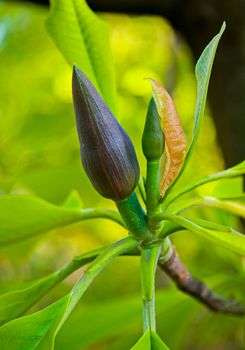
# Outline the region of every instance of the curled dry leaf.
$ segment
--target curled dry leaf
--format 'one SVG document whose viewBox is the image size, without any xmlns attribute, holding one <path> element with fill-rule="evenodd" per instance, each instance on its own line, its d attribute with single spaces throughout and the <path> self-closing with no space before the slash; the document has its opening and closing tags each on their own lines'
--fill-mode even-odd
<svg viewBox="0 0 245 350">
<path fill-rule="evenodd" d="M 183 165 L 186 153 L 186 140 L 184 132 L 180 123 L 180 120 L 173 103 L 172 99 L 166 90 L 156 81 L 150 78 L 149 80 L 152 86 L 153 93 L 153 97 L 155 101 L 160 119 L 162 130 L 164 134 L 165 138 L 165 153 L 162 160 L 162 173 L 160 177 L 160 195 L 162 199 L 166 191 L 169 187 L 174 181 L 178 175 Z"/>
</svg>

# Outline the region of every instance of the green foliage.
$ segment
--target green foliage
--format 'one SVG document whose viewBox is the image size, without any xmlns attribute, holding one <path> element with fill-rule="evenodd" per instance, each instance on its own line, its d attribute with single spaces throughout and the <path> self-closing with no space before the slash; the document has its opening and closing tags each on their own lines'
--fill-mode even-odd
<svg viewBox="0 0 245 350">
<path fill-rule="evenodd" d="M 30 283 L 26 287 L 11 291 L 4 294 L 0 295 L 0 325 L 12 320 L 13 319 L 19 317 L 27 311 L 34 304 L 46 294 L 51 289 L 58 284 L 74 271 L 80 267 L 94 260 L 107 247 L 102 247 L 88 252 L 76 257 L 68 264 L 64 266 L 64 267 L 45 277 Z"/>
<path fill-rule="evenodd" d="M 222 171 L 218 173 L 209 175 L 201 179 L 182 187 L 174 192 L 169 194 L 164 204 L 164 207 L 168 207 L 169 204 L 176 199 L 184 194 L 210 182 L 230 178 L 237 177 L 241 175 L 245 174 L 245 161 L 244 161 L 239 164 L 231 168 Z"/>
<path fill-rule="evenodd" d="M 229 232 L 225 231 L 217 231 L 217 227 L 215 223 L 213 226 L 210 222 L 209 225 L 210 229 L 206 229 L 191 221 L 187 219 L 182 216 L 168 213 L 159 214 L 159 219 L 162 220 L 166 219 L 172 221 L 189 230 L 192 232 L 197 234 L 223 247 L 242 255 L 245 255 L 245 236 L 238 232 L 229 230 Z"/>
<path fill-rule="evenodd" d="M 36 197 L 11 195 L 0 197 L 0 230 L 1 234 L 0 239 L 0 245 L 3 245 L 19 241 L 61 226 L 67 225 L 82 220 L 99 217 L 110 218 L 123 225 L 123 223 L 117 213 L 111 210 L 96 209 L 92 209 L 70 208 L 67 204 L 64 206 L 56 206 Z"/>
<path fill-rule="evenodd" d="M 66 225 L 92 218 L 107 218 L 128 229 L 132 237 L 78 256 L 62 268 L 19 289 L 15 289 L 0 296 L 0 340 L 2 349 L 41 349 L 50 350 L 54 348 L 68 350 L 84 349 L 101 341 L 102 348 L 105 341 L 112 343 L 105 348 L 118 349 L 118 342 L 112 339 L 128 330 L 129 322 L 135 333 L 135 321 L 139 323 L 140 309 L 138 299 L 93 304 L 88 307 L 81 306 L 68 318 L 87 288 L 102 269 L 118 255 L 142 255 L 142 280 L 144 319 L 144 334 L 132 349 L 169 349 L 155 332 L 155 316 L 154 307 L 156 266 L 161 252 L 161 259 L 169 259 L 171 251 L 171 242 L 164 237 L 184 229 L 197 234 L 202 238 L 201 245 L 194 239 L 184 243 L 186 254 L 191 256 L 192 268 L 204 276 L 202 260 L 206 247 L 211 250 L 209 257 L 213 258 L 212 249 L 221 257 L 220 267 L 227 266 L 239 272 L 240 260 L 229 251 L 245 255 L 244 236 L 232 228 L 234 221 L 217 209 L 244 216 L 244 194 L 238 191 L 232 199 L 222 195 L 227 192 L 221 188 L 216 194 L 186 200 L 184 205 L 176 201 L 179 197 L 210 183 L 241 176 L 244 172 L 244 162 L 237 166 L 203 178 L 185 186 L 167 192 L 162 206 L 158 205 L 158 191 L 154 191 L 154 197 L 149 210 L 149 193 L 145 196 L 148 220 L 134 193 L 135 202 L 126 204 L 121 213 L 124 219 L 112 209 L 82 208 L 80 197 L 76 192 L 69 196 L 63 205 L 53 204 L 37 196 L 59 203 L 73 187 L 83 192 L 84 202 L 93 202 L 93 196 L 87 188 L 85 179 L 80 177 L 77 146 L 74 141 L 75 136 L 73 124 L 69 123 L 71 111 L 69 93 L 58 90 L 57 96 L 59 108 L 53 113 L 50 91 L 51 80 L 44 82 L 31 115 L 23 108 L 26 114 L 18 124 L 14 118 L 8 124 L 5 118 L 1 131 L 11 130 L 5 140 L 0 141 L 0 154 L 5 147 L 11 154 L 1 158 L 0 173 L 10 169 L 1 184 L 4 192 L 9 192 L 14 183 L 21 193 L 31 192 L 33 195 L 1 195 L 0 200 L 0 245 L 13 244 L 57 228 L 73 234 L 72 228 L 64 229 Z M 90 10 L 84 0 L 53 0 L 47 23 L 48 30 L 56 44 L 70 65 L 77 64 L 90 78 L 112 110 L 116 110 L 113 67 L 107 25 Z M 190 332 L 194 314 L 191 302 L 183 303 L 184 297 L 170 288 L 157 295 L 157 310 L 164 314 L 158 328 L 159 333 L 175 349 L 185 346 L 180 340 Z M 207 92 L 215 51 L 225 27 L 223 24 L 220 32 L 205 49 L 196 66 L 196 74 L 198 89 L 193 135 L 181 174 L 183 173 L 196 145 L 204 113 Z M 51 289 L 80 267 L 94 260 L 99 255 L 78 281 L 70 280 L 74 285 L 69 293 L 59 290 L 64 297 L 53 295 L 37 308 L 48 306 L 27 316 L 22 316 Z M 141 118 L 136 118 L 145 101 L 138 101 L 127 116 L 126 106 L 134 103 L 122 103 L 123 92 L 121 96 L 122 110 L 129 119 L 132 129 Z M 194 205 L 216 209 L 198 213 L 210 220 L 194 218 L 180 215 L 181 211 L 189 209 Z M 108 279 L 103 274 L 103 283 L 97 295 L 103 300 L 103 289 L 108 285 L 114 288 L 116 278 L 119 274 L 117 270 L 112 278 Z M 54 270 L 61 251 L 55 246 L 54 264 L 47 248 L 47 264 Z M 55 70 L 51 70 L 53 76 L 61 77 L 64 65 L 56 65 L 56 57 L 54 54 Z M 132 87 L 140 97 L 141 85 L 133 75 Z M 144 230 L 144 243 L 135 230 L 136 226 Z M 40 104 L 42 91 L 47 91 L 46 103 Z M 132 269 L 131 264 L 124 285 L 131 283 L 129 276 Z M 227 296 L 232 289 L 226 275 Z M 135 54 L 130 53 L 135 66 L 139 65 Z M 240 279 L 237 277 L 236 294 L 241 288 Z M 12 111 L 13 115 L 21 109 L 21 103 L 16 103 L 17 109 Z M 62 79 L 55 83 L 56 88 L 64 85 Z M 11 100 L 3 104 L 12 109 L 12 94 Z M 145 194 L 145 187 L 141 178 L 141 193 Z M 219 246 L 226 248 L 227 254 L 219 252 Z M 128 50 L 122 50 L 123 42 L 120 37 L 120 54 Z M 110 301 L 109 287 L 104 293 Z M 154 186 L 158 183 L 155 168 Z M 197 345 L 190 341 L 189 349 Z M 193 255 L 199 257 L 195 265 Z M 23 89 L 19 88 L 20 101 Z M 148 251 L 154 252 L 151 260 Z M 82 235 L 82 245 L 87 243 Z M 229 319 L 229 325 L 237 325 Z M 36 61 L 40 67 L 40 56 Z M 122 91 L 124 79 L 120 81 Z M 122 349 L 126 349 L 123 338 Z M 24 161 L 19 155 L 25 154 Z M 148 178 L 153 174 L 148 170 Z M 211 262 L 206 269 L 210 271 Z M 51 119 L 54 113 L 57 119 Z M 14 76 L 21 76 L 21 71 Z M 32 75 L 38 70 L 33 69 Z M 28 151 L 24 152 L 26 144 Z M 20 182 L 15 181 L 19 176 Z"/>
<path fill-rule="evenodd" d="M 31 315 L 16 319 L 0 327 L 0 340 L 3 347 L 10 350 L 16 350 L 24 347 L 27 350 L 36 349 L 49 350 L 53 349 L 54 345 L 55 336 L 78 302 L 83 294 L 100 271 L 113 259 L 117 256 L 137 246 L 137 242 L 129 237 L 107 248 L 90 266 L 74 286 L 69 294 L 42 310 Z"/>
<path fill-rule="evenodd" d="M 216 51 L 220 40 L 223 33 L 227 24 L 223 23 L 219 33 L 216 35 L 204 50 L 199 59 L 196 65 L 196 70 L 195 68 L 197 83 L 197 95 L 195 112 L 194 119 L 194 127 L 193 132 L 192 139 L 187 152 L 184 163 L 180 172 L 174 183 L 169 187 L 168 192 L 170 190 L 179 178 L 185 169 L 193 152 L 196 143 L 200 132 L 202 120 L 204 115 L 205 108 L 208 89 L 209 82 Z"/>
<path fill-rule="evenodd" d="M 51 0 L 51 10 L 47 22 L 47 27 L 50 34 L 58 47 L 70 65 L 76 64 L 90 79 L 101 93 L 109 107 L 115 112 L 116 106 L 115 95 L 114 68 L 113 68 L 109 37 L 109 30 L 106 23 L 97 16 L 88 6 L 85 0 Z"/>
<path fill-rule="evenodd" d="M 155 332 L 149 329 L 148 329 L 137 343 L 136 345 L 132 347 L 132 350 L 167 350 L 169 349 L 162 341 Z"/>
</svg>

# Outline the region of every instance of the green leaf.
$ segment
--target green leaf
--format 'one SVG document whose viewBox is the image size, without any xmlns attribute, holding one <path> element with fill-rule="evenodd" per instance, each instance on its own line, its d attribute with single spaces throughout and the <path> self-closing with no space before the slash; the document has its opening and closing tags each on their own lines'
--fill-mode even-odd
<svg viewBox="0 0 245 350">
<path fill-rule="evenodd" d="M 76 257 L 68 264 L 64 266 L 55 272 L 45 277 L 35 281 L 29 284 L 25 287 L 0 295 L 0 325 L 1 325 L 9 321 L 22 315 L 45 294 L 63 280 L 69 275 L 76 270 L 82 266 L 85 265 L 93 260 L 104 250 L 109 246 L 105 246 L 90 251 L 80 255 Z"/>
<path fill-rule="evenodd" d="M 4 245 L 16 242 L 41 233 L 82 220 L 93 218 L 106 218 L 114 220 L 123 225 L 123 223 L 119 215 L 116 211 L 104 209 L 96 209 L 92 208 L 84 209 L 57 206 L 38 198 L 29 196 L 8 195 L 6 196 L 0 196 L 0 245 Z"/>
<path fill-rule="evenodd" d="M 243 194 L 244 181 L 242 176 L 239 176 L 239 177 L 224 179 L 218 182 L 215 187 L 212 194 L 213 196 L 218 198 L 221 199 L 221 198 L 225 199 L 229 198 L 229 199 L 233 198 L 234 199 L 241 197 Z M 244 173 L 245 171 L 245 166 L 244 168 Z"/>
<path fill-rule="evenodd" d="M 131 350 L 167 350 L 169 349 L 163 342 L 155 332 L 148 329 L 143 335 L 140 339 L 136 344 L 136 345 L 131 348 Z"/>
<path fill-rule="evenodd" d="M 63 204 L 63 207 L 71 209 L 81 209 L 83 207 L 83 203 L 81 198 L 79 194 L 76 190 L 73 190 L 68 196 Z"/>
<path fill-rule="evenodd" d="M 105 101 L 115 114 L 116 106 L 114 71 L 110 44 L 109 31 L 106 23 L 95 14 L 88 6 L 85 0 L 52 0 L 50 13 L 47 19 L 47 28 L 49 33 L 57 46 L 68 62 L 72 66 L 75 64 L 87 75 L 102 95 Z"/>
<path fill-rule="evenodd" d="M 235 166 L 217 173 L 209 175 L 198 180 L 192 183 L 188 184 L 173 192 L 169 194 L 164 204 L 165 209 L 166 208 L 175 200 L 186 193 L 206 184 L 212 182 L 224 179 L 229 179 L 238 177 L 245 174 L 245 161 L 242 162 Z"/>
<path fill-rule="evenodd" d="M 13 350 L 26 349 L 24 350 L 43 349 L 49 350 L 53 347 L 37 347 L 50 328 L 62 320 L 62 316 L 64 315 L 67 308 L 68 303 L 69 299 L 69 294 L 58 301 L 54 303 L 46 308 L 34 314 L 17 319 L 5 324 L 5 325 L 0 328 L 0 341 L 2 349 Z"/>
<path fill-rule="evenodd" d="M 169 213 L 162 213 L 157 215 L 157 218 L 161 220 L 169 220 L 185 228 L 190 231 L 199 235 L 202 237 L 207 239 L 223 247 L 241 255 L 245 255 L 245 235 L 242 234 L 236 231 L 229 232 L 225 231 L 220 231 L 207 229 L 201 226 L 182 216 Z"/>
<path fill-rule="evenodd" d="M 202 120 L 204 115 L 205 108 L 207 96 L 209 82 L 210 78 L 215 55 L 219 41 L 224 31 L 226 26 L 225 21 L 221 28 L 219 33 L 214 37 L 204 50 L 201 55 L 196 65 L 195 74 L 196 72 L 197 88 L 197 97 L 195 110 L 194 117 L 194 127 L 193 132 L 192 139 L 187 152 L 184 163 L 177 177 L 174 182 L 169 188 L 166 193 L 165 197 L 170 190 L 177 181 L 181 175 L 184 171 L 191 157 L 193 150 L 198 138 L 200 132 Z"/>
<path fill-rule="evenodd" d="M 25 316 L 9 322 L 0 327 L 0 343 L 2 348 L 7 350 L 17 350 L 21 349 L 30 350 L 36 349 L 43 350 L 52 350 L 54 346 L 54 342 L 56 335 L 79 301 L 82 296 L 94 279 L 105 266 L 117 256 L 136 248 L 139 242 L 129 237 L 117 242 L 107 248 L 91 265 L 80 279 L 76 283 L 69 294 L 42 310 L 31 315 Z"/>
</svg>

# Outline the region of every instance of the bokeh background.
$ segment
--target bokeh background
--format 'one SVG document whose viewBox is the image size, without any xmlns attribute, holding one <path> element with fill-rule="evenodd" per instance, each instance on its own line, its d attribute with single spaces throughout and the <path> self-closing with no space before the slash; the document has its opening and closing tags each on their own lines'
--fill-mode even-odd
<svg viewBox="0 0 245 350">
<path fill-rule="evenodd" d="M 84 207 L 114 207 L 113 203 L 100 197 L 89 182 L 80 164 L 79 149 L 71 99 L 71 69 L 58 51 L 46 32 L 44 24 L 49 7 L 25 2 L 2 1 L 0 8 L 0 193 L 34 194 L 55 204 L 63 203 L 71 191 L 76 190 L 81 197 Z M 179 21 L 179 32 L 174 29 L 175 23 L 170 17 L 166 19 L 146 7 L 132 9 L 125 1 L 123 13 L 104 13 L 100 15 L 110 24 L 119 104 L 118 119 L 129 134 L 135 145 L 143 176 L 145 172 L 145 162 L 141 149 L 141 139 L 146 111 L 151 92 L 150 86 L 144 78 L 151 77 L 163 83 L 172 94 L 188 140 L 191 136 L 196 93 L 194 70 L 196 58 L 212 36 L 218 31 L 219 26 L 211 25 L 207 28 L 196 23 L 197 33 L 193 34 L 193 43 L 181 29 L 183 23 Z M 141 318 L 139 264 L 138 258 L 119 258 L 98 277 L 58 336 L 56 350 L 96 350 L 124 350 L 130 347 L 141 333 Z M 236 87 L 236 79 L 244 77 L 244 69 L 239 74 L 232 55 L 225 35 L 220 44 L 220 52 L 214 67 L 210 103 L 207 107 L 201 135 L 195 152 L 186 173 L 181 180 L 182 184 L 241 161 L 244 155 L 244 120 L 241 113 L 240 96 L 229 89 Z M 52 272 L 77 254 L 122 237 L 126 233 L 113 223 L 99 220 L 74 225 L 54 231 L 33 239 L 0 250 L 0 291 L 4 292 Z M 244 349 L 242 321 L 236 317 L 213 314 L 175 289 L 167 278 L 159 271 L 157 277 L 158 294 L 157 301 L 158 332 L 172 350 L 231 350 Z M 183 232 L 174 237 L 175 244 L 183 260 L 193 273 L 227 296 L 234 296 L 241 300 L 245 290 L 244 279 L 245 263 L 242 258 L 197 238 L 189 232 Z M 46 296 L 32 311 L 48 304 L 68 291 L 82 271 L 78 271 Z M 242 183 L 240 179 L 214 184 L 209 184 L 199 190 L 198 194 L 209 194 L 240 190 Z M 239 228 L 240 223 L 231 216 L 220 211 L 193 209 L 191 213 Z M 231 55 L 234 67 L 233 80 L 224 85 L 221 74 L 220 60 L 226 61 Z M 231 120 L 227 115 L 229 102 L 237 107 Z M 194 38 L 199 32 L 200 43 L 194 49 Z M 216 18 L 207 5 L 208 18 Z M 104 10 L 112 11 L 110 0 Z M 103 11 L 103 1 L 97 8 Z M 143 14 L 126 14 L 133 11 Z M 208 37 L 200 34 L 209 31 Z M 235 59 L 242 62 L 243 56 Z M 228 30 L 228 37 L 232 35 Z"/>
</svg>

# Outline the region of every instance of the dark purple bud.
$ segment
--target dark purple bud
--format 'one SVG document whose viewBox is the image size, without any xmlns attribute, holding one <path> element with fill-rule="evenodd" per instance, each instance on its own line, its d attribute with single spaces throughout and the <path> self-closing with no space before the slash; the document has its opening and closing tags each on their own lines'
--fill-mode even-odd
<svg viewBox="0 0 245 350">
<path fill-rule="evenodd" d="M 84 168 L 90 180 L 95 188 L 102 196 L 112 199 L 117 202 L 129 197 L 136 187 L 139 177 L 139 166 L 133 144 L 124 130 L 117 121 L 95 88 L 86 76 L 74 65 L 72 84 L 74 108 L 78 133 L 80 142 L 81 157 Z"/>
</svg>

